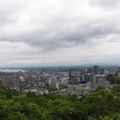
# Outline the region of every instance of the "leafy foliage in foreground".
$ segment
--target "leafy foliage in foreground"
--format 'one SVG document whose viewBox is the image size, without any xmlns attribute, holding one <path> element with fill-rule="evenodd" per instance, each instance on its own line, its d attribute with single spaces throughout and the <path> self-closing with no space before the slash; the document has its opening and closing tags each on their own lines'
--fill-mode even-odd
<svg viewBox="0 0 120 120">
<path fill-rule="evenodd" d="M 50 94 L 46 95 L 39 95 L 39 96 L 32 93 L 28 93 L 26 94 L 22 93 L 18 93 L 18 92 L 14 90 L 10 90 L 2 88 L 0 90 L 0 120 L 120 120 L 120 85 L 116 85 L 112 90 L 108 90 L 108 89 L 104 87 L 100 87 L 94 92 L 86 95 L 79 98 L 75 96 L 65 95 L 67 96 Z"/>
</svg>

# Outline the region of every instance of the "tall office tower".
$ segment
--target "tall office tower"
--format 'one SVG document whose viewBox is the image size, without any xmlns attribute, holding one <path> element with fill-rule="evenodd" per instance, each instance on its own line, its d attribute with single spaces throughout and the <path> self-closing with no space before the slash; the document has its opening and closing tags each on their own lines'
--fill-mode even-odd
<svg viewBox="0 0 120 120">
<path fill-rule="evenodd" d="M 116 71 L 117 75 L 120 76 L 120 65 L 119 65 Z"/>
<path fill-rule="evenodd" d="M 73 71 L 69 70 L 69 83 L 71 83 L 72 77 L 72 72 Z"/>
<path fill-rule="evenodd" d="M 106 78 L 108 82 L 109 80 L 111 84 L 115 84 L 115 82 L 113 78 L 117 75 L 116 74 L 110 73 L 111 74 L 107 74 Z"/>
<path fill-rule="evenodd" d="M 93 68 L 93 74 L 99 74 L 99 66 L 98 65 L 94 65 Z"/>
<path fill-rule="evenodd" d="M 118 72 L 120 72 L 120 64 L 117 69 Z"/>
<path fill-rule="evenodd" d="M 104 74 L 105 70 L 103 69 L 99 69 L 100 74 Z"/>
<path fill-rule="evenodd" d="M 19 76 L 15 74 L 12 79 L 13 85 L 17 91 L 20 91 L 20 81 Z"/>
<path fill-rule="evenodd" d="M 93 70 L 92 67 L 88 67 L 87 69 L 87 73 L 92 73 Z"/>
<path fill-rule="evenodd" d="M 69 84 L 79 84 L 80 82 L 80 72 L 77 72 L 69 70 Z"/>
</svg>

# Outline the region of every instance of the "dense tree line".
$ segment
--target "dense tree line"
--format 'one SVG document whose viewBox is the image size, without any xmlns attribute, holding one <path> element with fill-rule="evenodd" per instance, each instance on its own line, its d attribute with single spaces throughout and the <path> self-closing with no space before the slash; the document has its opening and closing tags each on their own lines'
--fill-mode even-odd
<svg viewBox="0 0 120 120">
<path fill-rule="evenodd" d="M 53 94 L 43 95 L 36 95 L 32 93 L 20 93 L 14 90 L 12 90 L 1 88 L 0 91 L 0 120 L 120 120 L 120 85 L 118 84 L 110 90 L 105 87 L 100 87 L 94 92 L 81 96 L 81 97 L 69 95 L 57 95 Z"/>
</svg>

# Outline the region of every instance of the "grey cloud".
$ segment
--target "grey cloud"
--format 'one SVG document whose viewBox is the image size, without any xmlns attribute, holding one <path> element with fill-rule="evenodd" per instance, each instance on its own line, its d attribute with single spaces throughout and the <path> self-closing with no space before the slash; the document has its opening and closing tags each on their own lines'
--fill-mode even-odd
<svg viewBox="0 0 120 120">
<path fill-rule="evenodd" d="M 13 18 L 14 17 L 10 17 L 14 14 L 8 11 L 0 11 L 0 26 L 3 26 L 9 24 L 16 22 L 15 21 Z"/>
<path fill-rule="evenodd" d="M 104 38 L 111 34 L 119 34 L 119 31 L 117 23 L 114 22 L 117 20 L 113 20 L 113 26 L 109 20 L 110 19 L 104 19 L 101 21 L 97 20 L 97 15 L 94 21 L 94 18 L 93 21 L 89 21 L 89 18 L 85 23 L 81 24 L 81 22 L 77 22 L 74 26 L 70 25 L 77 21 L 69 21 L 71 20 L 64 16 L 66 15 L 58 17 L 60 15 L 55 15 L 57 16 L 52 16 L 53 18 L 49 23 L 48 25 L 43 27 L 43 29 L 39 29 L 40 23 L 36 23 L 38 24 L 38 28 L 35 29 L 37 30 L 27 31 L 25 33 L 21 33 L 17 35 L 15 34 L 11 36 L 7 35 L 7 34 L 4 36 L 1 35 L 0 37 L 0 41 L 18 42 L 22 42 L 33 47 L 33 48 L 36 47 L 37 49 L 41 48 L 45 50 L 55 50 L 61 48 L 74 46 L 80 44 L 84 45 L 92 41 L 90 40 L 95 39 L 99 40 L 99 38 Z M 11 17 L 13 18 L 9 20 L 8 18 L 14 14 L 17 14 L 17 12 L 12 12 L 16 10 L 14 9 L 18 10 L 16 7 L 9 12 L 9 11 L 5 12 L 1 12 L 0 10 L 0 24 L 5 25 L 10 22 L 16 22 L 14 17 Z M 106 6 L 110 7 L 115 6 L 119 3 L 119 0 L 113 1 L 115 0 L 91 0 L 91 4 L 97 5 L 102 7 Z M 81 21 L 79 17 L 75 19 L 79 19 L 79 21 Z"/>
<path fill-rule="evenodd" d="M 89 23 L 83 26 L 79 25 L 75 28 L 69 30 L 69 29 L 63 27 L 61 31 L 58 26 L 57 30 L 56 27 L 54 28 L 53 29 L 51 24 L 51 28 L 46 28 L 46 30 L 40 31 L 42 30 L 38 30 L 33 32 L 28 32 L 27 34 L 18 36 L 8 37 L 1 38 L 1 40 L 12 42 L 23 42 L 33 47 L 41 48 L 45 50 L 53 50 L 61 48 L 74 46 L 80 44 L 84 45 L 88 43 L 88 42 L 92 42 L 91 40 L 95 39 L 99 40 L 100 38 L 104 38 L 111 34 L 119 34 L 119 30 L 118 30 L 113 26 L 106 23 L 101 23 L 97 22 L 99 23 Z"/>
<path fill-rule="evenodd" d="M 104 59 L 107 54 L 111 56 L 119 50 L 119 46 L 115 46 L 120 44 L 118 36 L 120 36 L 120 22 L 119 12 L 120 14 L 119 4 L 120 0 L 74 0 L 76 1 L 71 0 L 67 0 L 67 2 L 63 0 L 58 0 L 56 3 L 56 0 L 51 0 L 51 3 L 45 0 L 45 3 L 42 3 L 42 0 L 36 0 L 36 2 L 33 0 L 27 0 L 24 5 L 24 0 L 19 4 L 14 0 L 9 0 L 14 2 L 9 6 L 8 4 L 8 9 L 0 4 L 1 8 L 0 9 L 0 44 L 2 44 L 0 47 L 0 49 L 5 49 L 2 51 L 0 51 L 0 55 L 7 60 L 13 59 L 13 64 L 17 58 L 17 62 L 26 60 L 25 63 L 26 64 L 28 60 L 30 64 L 34 62 L 34 59 L 36 63 L 44 63 L 44 58 L 39 58 L 42 56 L 47 56 L 45 63 L 49 63 L 49 57 L 51 62 L 56 62 L 56 64 L 59 62 L 63 64 L 66 59 L 66 63 L 71 62 L 72 57 L 74 64 L 75 59 L 80 60 L 82 55 L 83 61 L 88 58 L 89 58 L 88 54 L 92 55 L 97 57 L 95 59 L 102 57 L 102 51 L 105 52 Z M 98 48 L 92 49 L 99 44 L 103 44 L 99 47 L 104 47 L 104 50 Z M 110 43 L 107 47 L 106 45 L 106 41 L 109 41 Z M 60 53 L 64 54 L 64 56 L 57 55 Z M 75 51 L 71 51 L 73 47 Z M 67 51 L 60 52 L 65 49 Z M 90 49 L 92 53 L 88 53 Z M 113 36 L 116 36 L 116 41 Z M 113 47 L 114 51 L 110 48 Z M 4 45 L 3 42 L 7 42 Z M 112 53 L 108 53 L 111 50 Z M 91 7 L 92 5 L 95 9 Z M 54 11 L 53 7 L 55 9 L 55 13 Z M 8 47 L 9 49 L 4 48 Z M 111 40 L 107 40 L 110 38 Z M 55 56 L 54 57 L 49 56 Z"/>
<path fill-rule="evenodd" d="M 28 0 L 24 1 L 22 0 L 18 1 L 12 0 L 8 0 L 10 1 L 4 1 L 6 2 L 0 1 L 0 26 L 1 26 L 14 23 L 16 22 L 16 16 L 20 14 L 18 13 L 22 10 L 25 10 L 27 7 L 27 5 L 30 3 L 29 2 Z M 27 4 L 22 4 L 27 2 L 28 3 L 28 4 Z"/>
<path fill-rule="evenodd" d="M 95 6 L 103 8 L 107 8 L 110 9 L 108 8 L 113 9 L 115 10 L 118 6 L 119 8 L 120 0 L 90 0 L 90 4 L 93 6 Z"/>
</svg>

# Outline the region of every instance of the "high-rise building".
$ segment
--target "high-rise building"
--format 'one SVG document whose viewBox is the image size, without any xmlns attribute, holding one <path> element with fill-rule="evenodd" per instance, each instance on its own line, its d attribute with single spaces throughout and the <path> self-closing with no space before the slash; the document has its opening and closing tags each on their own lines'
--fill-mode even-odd
<svg viewBox="0 0 120 120">
<path fill-rule="evenodd" d="M 93 70 L 92 67 L 88 67 L 87 69 L 87 73 L 92 73 Z"/>
<path fill-rule="evenodd" d="M 99 66 L 98 65 L 94 65 L 93 68 L 93 74 L 99 74 Z"/>
<path fill-rule="evenodd" d="M 71 70 L 69 70 L 69 84 L 79 84 L 80 82 L 80 72 L 76 72 Z"/>
</svg>

